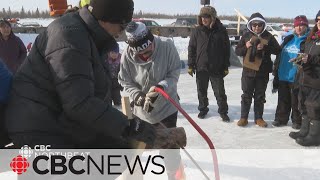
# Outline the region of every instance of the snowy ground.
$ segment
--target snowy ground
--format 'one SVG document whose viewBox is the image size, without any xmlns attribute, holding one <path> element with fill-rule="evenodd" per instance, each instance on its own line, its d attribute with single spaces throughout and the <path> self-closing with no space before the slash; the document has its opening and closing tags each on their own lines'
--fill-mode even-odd
<svg viewBox="0 0 320 180">
<path fill-rule="evenodd" d="M 210 111 L 205 119 L 197 119 L 198 112 L 197 108 L 198 104 L 195 77 L 189 76 L 185 69 L 182 69 L 178 85 L 178 90 L 181 100 L 180 102 L 182 107 L 196 122 L 207 134 L 213 142 L 217 150 L 220 169 L 221 179 L 240 180 L 245 179 L 249 180 L 258 179 L 273 180 L 296 179 L 319 179 L 320 175 L 320 154 L 319 147 L 304 148 L 298 145 L 288 136 L 289 132 L 294 130 L 291 127 L 291 122 L 285 127 L 275 128 L 271 126 L 274 116 L 277 103 L 277 94 L 271 94 L 271 80 L 270 81 L 266 93 L 266 102 L 265 106 L 264 117 L 268 124 L 268 128 L 262 128 L 255 125 L 253 121 L 252 111 L 249 117 L 249 125 L 246 127 L 238 127 L 236 124 L 240 117 L 241 79 L 242 68 L 230 67 L 229 74 L 225 79 L 225 83 L 226 93 L 228 97 L 230 123 L 226 123 L 222 122 L 217 111 L 216 101 L 211 88 L 208 89 L 209 107 Z M 188 140 L 186 149 L 189 149 L 200 163 L 200 164 L 213 180 L 212 162 L 208 147 L 204 140 L 183 116 L 179 113 L 178 122 L 178 126 L 184 127 L 186 131 Z M 203 179 L 203 177 L 184 153 L 182 153 L 184 163 L 187 175 L 187 179 Z M 182 60 L 187 60 L 187 52 L 188 38 L 174 38 L 174 41 Z M 33 40 L 29 35 L 19 35 L 25 41 Z M 120 50 L 124 49 L 126 43 L 120 43 Z M 6 179 L 10 176 L 7 173 Z M 271 75 L 270 79 L 274 79 Z M 164 179 L 163 175 L 160 179 Z M 0 173 L 0 180 L 2 175 Z"/>
<path fill-rule="evenodd" d="M 217 111 L 217 107 L 215 98 L 211 88 L 208 89 L 209 107 L 210 111 L 205 119 L 198 119 L 197 116 L 198 111 L 197 108 L 198 104 L 197 97 L 197 93 L 195 79 L 188 75 L 185 70 L 182 71 L 178 85 L 178 91 L 181 98 L 181 105 L 190 116 L 199 123 L 204 130 L 215 143 L 218 148 L 227 148 L 236 149 L 240 148 L 277 149 L 290 148 L 288 149 L 303 148 L 298 145 L 288 136 L 289 132 L 293 130 L 290 126 L 290 122 L 287 127 L 273 128 L 270 123 L 274 120 L 274 115 L 277 103 L 277 94 L 271 94 L 271 81 L 269 82 L 267 91 L 266 92 L 267 101 L 265 105 L 264 118 L 269 124 L 268 128 L 261 128 L 255 125 L 253 121 L 252 112 L 249 117 L 249 126 L 242 128 L 237 126 L 236 123 L 240 116 L 240 98 L 242 93 L 241 88 L 241 76 L 242 68 L 233 68 L 231 67 L 229 75 L 225 79 L 225 83 L 226 93 L 228 97 L 229 111 L 229 115 L 232 121 L 231 123 L 226 123 L 222 122 Z M 193 128 L 189 127 L 184 117 L 180 116 L 179 124 L 186 127 L 189 136 L 188 141 L 189 145 L 193 147 L 203 147 L 197 136 L 193 136 L 194 132 Z"/>
</svg>

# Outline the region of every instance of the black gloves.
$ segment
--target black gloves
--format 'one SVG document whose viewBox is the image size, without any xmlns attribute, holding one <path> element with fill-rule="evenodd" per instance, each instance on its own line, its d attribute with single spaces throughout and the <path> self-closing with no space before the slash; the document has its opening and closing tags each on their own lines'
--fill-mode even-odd
<svg viewBox="0 0 320 180">
<path fill-rule="evenodd" d="M 149 90 L 147 94 L 146 93 L 145 101 L 143 109 L 147 112 L 149 113 L 153 110 L 155 101 L 156 101 L 159 95 L 159 93 L 155 91 L 155 88 L 157 87 L 163 89 L 161 90 L 165 89 L 160 85 L 156 85 L 156 86 L 152 86 Z"/>
<path fill-rule="evenodd" d="M 156 131 L 154 127 L 154 126 L 149 123 L 139 119 L 132 119 L 134 120 L 130 120 L 130 125 L 128 126 L 127 127 L 123 133 L 123 137 L 130 139 L 133 139 L 137 141 L 141 141 L 151 146 L 153 146 L 156 136 Z"/>
<path fill-rule="evenodd" d="M 188 74 L 193 77 L 193 74 L 195 74 L 195 68 L 193 66 L 189 66 L 188 69 Z"/>
</svg>

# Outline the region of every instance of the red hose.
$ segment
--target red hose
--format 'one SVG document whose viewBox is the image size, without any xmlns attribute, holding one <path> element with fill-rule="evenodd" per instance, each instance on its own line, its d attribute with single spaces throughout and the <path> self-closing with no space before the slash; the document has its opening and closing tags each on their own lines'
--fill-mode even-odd
<svg viewBox="0 0 320 180">
<path fill-rule="evenodd" d="M 156 86 L 155 91 L 158 92 L 164 97 L 168 100 L 177 108 L 179 112 L 183 114 L 183 115 L 192 125 L 200 134 L 205 140 L 209 146 L 212 153 L 213 162 L 214 166 L 215 178 L 216 180 L 220 180 L 217 155 L 215 149 L 215 148 L 212 142 L 205 132 L 201 129 L 191 117 L 182 109 L 180 105 L 173 100 L 163 89 L 157 87 Z"/>
</svg>

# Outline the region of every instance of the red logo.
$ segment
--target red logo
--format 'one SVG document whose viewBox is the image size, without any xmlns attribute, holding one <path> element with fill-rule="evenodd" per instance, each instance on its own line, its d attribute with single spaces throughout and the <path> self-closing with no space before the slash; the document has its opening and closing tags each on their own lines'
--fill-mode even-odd
<svg viewBox="0 0 320 180">
<path fill-rule="evenodd" d="M 19 175 L 20 175 L 25 172 L 26 172 L 28 167 L 29 167 L 29 163 L 26 158 L 25 158 L 20 155 L 16 156 L 18 157 L 13 158 L 10 164 L 11 169 Z"/>
</svg>

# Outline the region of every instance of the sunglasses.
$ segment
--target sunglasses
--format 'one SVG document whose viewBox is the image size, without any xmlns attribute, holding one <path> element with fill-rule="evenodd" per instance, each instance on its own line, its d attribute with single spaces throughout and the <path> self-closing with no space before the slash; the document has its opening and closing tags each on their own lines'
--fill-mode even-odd
<svg viewBox="0 0 320 180">
<path fill-rule="evenodd" d="M 263 23 L 252 23 L 251 26 L 254 27 L 262 27 L 263 25 Z"/>
</svg>

